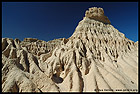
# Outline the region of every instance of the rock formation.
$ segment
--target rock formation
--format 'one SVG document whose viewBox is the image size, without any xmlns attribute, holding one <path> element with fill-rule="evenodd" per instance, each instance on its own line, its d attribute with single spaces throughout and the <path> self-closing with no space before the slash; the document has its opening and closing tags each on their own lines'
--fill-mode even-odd
<svg viewBox="0 0 140 94">
<path fill-rule="evenodd" d="M 57 39 L 47 42 L 36 39 L 27 38 L 22 41 L 15 39 L 15 40 L 7 38 L 2 38 L 2 92 L 121 92 L 137 92 L 138 88 L 138 42 L 136 43 L 126 38 L 124 34 L 120 32 L 111 25 L 109 20 L 105 15 L 104 17 L 104 12 L 102 8 L 98 8 L 94 7 L 89 9 L 86 13 L 82 21 L 80 21 L 73 34 L 70 38 L 66 39 L 65 38 Z"/>
<path fill-rule="evenodd" d="M 110 20 L 108 19 L 109 18 L 104 15 L 104 11 L 103 8 L 91 7 L 93 8 L 88 8 L 90 9 L 86 11 L 85 16 L 86 17 L 91 18 L 89 19 L 93 19 L 99 21 L 100 21 L 107 24 L 111 24 Z"/>
</svg>

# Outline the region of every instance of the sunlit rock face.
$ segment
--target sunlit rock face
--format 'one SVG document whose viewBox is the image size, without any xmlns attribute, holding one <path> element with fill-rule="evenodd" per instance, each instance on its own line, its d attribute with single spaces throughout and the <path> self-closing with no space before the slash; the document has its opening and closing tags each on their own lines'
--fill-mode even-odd
<svg viewBox="0 0 140 94">
<path fill-rule="evenodd" d="M 104 12 L 102 8 L 92 7 L 94 8 L 89 8 L 89 12 L 92 11 L 90 15 L 86 12 L 84 19 L 80 21 L 73 34 L 70 38 L 66 39 L 65 38 L 57 39 L 50 41 L 46 42 L 41 40 L 29 38 L 25 38 L 23 42 L 18 39 L 15 40 L 7 38 L 2 38 L 2 92 L 119 92 L 116 90 L 123 90 L 120 92 L 131 92 L 130 89 L 135 91 L 138 90 L 138 42 L 135 43 L 127 38 L 126 38 L 124 34 L 120 32 L 111 25 L 109 19 L 104 20 Z M 98 19 L 101 17 L 103 19 Z"/>
</svg>

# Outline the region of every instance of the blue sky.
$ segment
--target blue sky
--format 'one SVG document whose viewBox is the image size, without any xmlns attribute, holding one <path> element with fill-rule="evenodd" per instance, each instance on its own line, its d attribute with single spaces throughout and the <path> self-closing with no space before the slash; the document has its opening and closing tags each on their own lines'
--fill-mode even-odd
<svg viewBox="0 0 140 94">
<path fill-rule="evenodd" d="M 15 39 L 16 38 L 22 40 L 29 37 L 34 38 L 38 38 L 38 39 L 47 41 L 59 38 L 69 38 L 73 33 L 75 29 L 78 24 L 83 18 L 87 9 L 91 7 L 102 7 L 104 10 L 105 14 L 109 19 L 110 20 L 112 25 L 121 32 L 124 33 L 127 38 L 135 42 L 138 41 L 138 2 L 2 2 L 2 37 L 6 37 Z"/>
</svg>

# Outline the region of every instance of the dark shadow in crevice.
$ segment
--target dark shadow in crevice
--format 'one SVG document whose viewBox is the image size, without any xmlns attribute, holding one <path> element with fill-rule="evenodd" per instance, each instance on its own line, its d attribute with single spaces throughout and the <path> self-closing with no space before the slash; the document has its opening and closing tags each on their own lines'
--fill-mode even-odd
<svg viewBox="0 0 140 94">
<path fill-rule="evenodd" d="M 38 90 L 41 92 L 39 93 L 44 93 L 41 91 L 42 90 L 38 88 Z"/>
<path fill-rule="evenodd" d="M 44 71 L 39 67 L 39 63 L 37 59 L 38 58 L 33 55 L 33 60 L 40 70 L 40 71 L 44 73 Z"/>
<path fill-rule="evenodd" d="M 51 78 L 53 82 L 58 83 L 56 84 L 61 83 L 63 82 L 63 78 L 60 77 L 55 74 L 53 74 L 52 78 Z"/>
<path fill-rule="evenodd" d="M 101 22 L 106 25 L 109 25 L 107 24 L 111 25 L 111 21 L 110 23 L 107 23 L 103 21 L 92 18 L 89 18 L 89 19 Z"/>
</svg>

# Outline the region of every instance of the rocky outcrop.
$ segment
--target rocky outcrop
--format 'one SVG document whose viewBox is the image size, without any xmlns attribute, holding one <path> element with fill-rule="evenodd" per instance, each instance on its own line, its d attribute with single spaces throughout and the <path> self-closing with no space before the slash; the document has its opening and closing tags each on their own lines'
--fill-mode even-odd
<svg viewBox="0 0 140 94">
<path fill-rule="evenodd" d="M 31 42 L 26 40 L 28 39 L 33 40 L 30 38 L 25 38 L 24 41 L 23 41 L 19 44 L 30 53 L 34 54 L 35 55 L 40 56 L 42 54 L 51 53 L 55 48 L 56 47 L 60 45 L 63 39 L 59 38 L 61 39 L 56 39 L 51 41 L 45 42 L 47 41 L 37 40 L 35 39 L 34 43 L 33 41 Z"/>
<path fill-rule="evenodd" d="M 106 24 L 107 22 L 100 21 L 86 16 L 80 21 L 73 34 L 70 38 L 66 39 L 65 38 L 52 40 L 47 42 L 41 40 L 31 41 L 21 41 L 17 39 L 13 40 L 14 39 L 4 38 L 2 40 L 2 92 L 90 92 L 117 92 L 121 90 L 121 92 L 138 92 L 138 43 L 134 43 L 134 42 L 126 38 L 124 34 L 120 32 L 116 29 L 110 24 Z M 103 11 L 99 8 L 94 8 L 99 10 L 98 15 L 103 15 Z"/>
<path fill-rule="evenodd" d="M 55 74 L 63 79 L 63 82 L 58 84 L 59 87 L 61 91 L 75 91 L 79 92 L 94 91 L 98 90 L 97 91 L 106 89 L 115 93 L 117 89 L 126 90 L 134 89 L 134 90 L 138 88 L 138 56 L 137 51 L 138 53 L 137 47 L 134 42 L 126 38 L 125 39 L 125 35 L 121 33 L 111 25 L 109 24 L 105 24 L 101 22 L 88 18 L 85 18 L 81 21 L 80 21 L 75 31 L 67 43 L 56 48 L 53 52 L 51 56 L 45 61 L 46 67 L 43 72 L 51 78 Z M 67 88 L 64 87 L 67 86 Z"/>
<path fill-rule="evenodd" d="M 86 17 L 91 18 L 89 19 L 93 19 L 99 21 L 100 21 L 107 24 L 111 24 L 111 23 L 107 16 L 104 15 L 104 11 L 103 8 L 91 7 L 93 8 L 88 8 L 90 9 L 86 11 L 85 16 Z"/>
<path fill-rule="evenodd" d="M 45 91 L 43 92 L 55 91 L 59 92 L 58 88 L 51 79 L 46 75 L 44 73 L 41 68 L 42 68 L 43 64 L 41 66 L 41 62 L 39 62 L 39 56 L 35 54 L 34 53 L 35 50 L 30 51 L 31 49 L 40 48 L 38 45 L 34 45 L 33 46 L 32 42 L 26 41 L 21 41 L 18 39 L 13 40 L 13 39 L 6 38 L 2 38 L 2 59 L 2 91 L 5 92 L 40 92 Z M 51 45 L 51 44 L 50 40 L 48 43 L 44 41 L 38 40 L 34 42 L 33 43 L 35 44 L 40 43 L 41 45 L 39 46 L 43 47 L 42 46 L 45 48 L 43 49 L 47 49 L 45 45 Z M 49 57 L 45 57 L 50 54 L 50 53 L 55 47 L 53 45 L 49 48 L 50 52 L 46 52 L 42 53 L 44 54 L 43 59 L 41 57 L 41 61 L 43 61 L 44 61 L 44 57 L 46 59 Z M 57 43 L 57 41 L 54 41 L 58 44 L 57 45 L 61 44 L 61 42 Z M 41 42 L 36 42 L 39 41 Z M 32 47 L 34 48 L 29 48 Z M 42 54 L 41 52 L 40 55 Z M 39 51 L 41 51 L 40 49 Z M 44 42 L 44 45 L 43 44 Z"/>
</svg>

